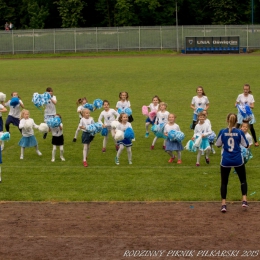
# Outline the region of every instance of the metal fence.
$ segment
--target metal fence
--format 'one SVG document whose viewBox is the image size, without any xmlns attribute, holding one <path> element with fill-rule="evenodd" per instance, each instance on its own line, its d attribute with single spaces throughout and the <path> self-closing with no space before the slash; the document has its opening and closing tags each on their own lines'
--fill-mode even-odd
<svg viewBox="0 0 260 260">
<path fill-rule="evenodd" d="M 207 25 L 203 26 L 173 26 L 147 27 L 110 27 L 63 29 L 45 29 L 23 30 L 0 31 L 0 53 L 10 53 L 14 54 L 23 53 L 47 53 L 70 52 L 78 52 L 111 50 L 115 51 L 128 50 L 145 50 L 149 49 L 164 50 L 168 49 L 180 51 L 185 48 L 185 37 L 188 36 L 240 36 L 240 47 L 249 49 L 260 49 L 260 25 L 231 25 L 227 26 L 215 25 Z"/>
</svg>

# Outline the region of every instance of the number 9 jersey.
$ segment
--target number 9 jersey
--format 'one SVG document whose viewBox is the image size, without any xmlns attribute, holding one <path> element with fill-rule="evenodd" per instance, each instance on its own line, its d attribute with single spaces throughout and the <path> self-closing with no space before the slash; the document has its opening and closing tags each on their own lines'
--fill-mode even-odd
<svg viewBox="0 0 260 260">
<path fill-rule="evenodd" d="M 232 130 L 230 134 L 228 128 L 221 130 L 220 131 L 218 135 L 217 140 L 215 144 L 216 146 L 221 147 L 222 145 L 222 153 L 221 151 L 222 156 L 220 165 L 224 167 L 237 167 L 243 165 L 244 163 L 243 154 L 242 156 L 240 145 L 241 145 L 247 148 L 249 144 L 243 132 L 240 130 L 236 128 L 232 128 Z"/>
</svg>

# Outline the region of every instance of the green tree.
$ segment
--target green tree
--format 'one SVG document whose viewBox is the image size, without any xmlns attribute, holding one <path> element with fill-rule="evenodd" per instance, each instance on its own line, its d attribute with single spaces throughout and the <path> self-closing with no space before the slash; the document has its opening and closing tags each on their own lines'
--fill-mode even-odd
<svg viewBox="0 0 260 260">
<path fill-rule="evenodd" d="M 83 17 L 82 11 L 84 7 L 86 4 L 84 1 L 80 0 L 60 0 L 55 2 L 58 6 L 58 10 L 62 21 L 62 25 L 60 25 L 64 28 L 79 27 L 80 25 L 81 24 L 85 22 L 85 20 Z"/>
</svg>

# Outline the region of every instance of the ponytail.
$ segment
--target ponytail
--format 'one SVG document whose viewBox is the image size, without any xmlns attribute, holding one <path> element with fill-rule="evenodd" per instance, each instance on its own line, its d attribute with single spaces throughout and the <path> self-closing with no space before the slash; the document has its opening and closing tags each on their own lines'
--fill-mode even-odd
<svg viewBox="0 0 260 260">
<path fill-rule="evenodd" d="M 229 113 L 231 114 L 228 114 L 227 119 L 229 131 L 230 134 L 231 132 L 233 127 L 235 127 L 237 122 L 237 115 L 233 113 Z"/>
</svg>

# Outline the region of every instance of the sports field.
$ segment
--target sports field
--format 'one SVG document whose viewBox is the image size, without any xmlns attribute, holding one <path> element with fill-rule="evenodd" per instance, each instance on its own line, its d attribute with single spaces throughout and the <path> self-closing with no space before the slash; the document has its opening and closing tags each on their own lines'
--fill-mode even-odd
<svg viewBox="0 0 260 260">
<path fill-rule="evenodd" d="M 203 212 L 212 219 L 207 221 L 207 229 L 202 228 L 202 223 L 198 225 L 203 231 L 189 235 L 189 229 L 185 229 L 181 237 L 174 233 L 168 234 L 166 250 L 175 249 L 203 249 L 207 250 L 207 239 L 223 240 L 223 233 L 217 228 L 229 226 L 242 210 L 239 202 L 241 198 L 239 180 L 235 174 L 231 173 L 227 200 L 232 202 L 230 209 L 232 217 L 218 219 L 216 225 L 212 224 L 219 215 L 219 204 L 207 201 L 220 202 L 219 190 L 220 180 L 219 172 L 220 150 L 215 148 L 216 154 L 211 154 L 209 166 L 202 158 L 200 167 L 195 167 L 196 154 L 183 150 L 181 165 L 168 163 L 169 156 L 162 149 L 162 140 L 158 139 L 154 151 L 149 150 L 154 136 L 150 131 L 150 138 L 144 138 L 145 130 L 144 124 L 145 118 L 141 113 L 141 106 L 150 104 L 153 96 L 157 95 L 168 104 L 168 111 L 177 115 L 176 122 L 185 134 L 184 146 L 194 133 L 189 127 L 192 119 L 191 100 L 196 94 L 196 86 L 203 86 L 210 102 L 209 115 L 213 130 L 217 133 L 224 126 L 227 113 L 237 111 L 234 106 L 236 98 L 240 94 L 244 83 L 249 83 L 256 101 L 254 112 L 257 121 L 255 125 L 256 135 L 260 136 L 259 122 L 260 114 L 258 99 L 260 92 L 259 55 L 248 54 L 234 55 L 177 55 L 168 53 L 161 55 L 135 56 L 85 57 L 26 59 L 0 59 L 1 87 L 0 91 L 6 93 L 9 98 L 11 93 L 16 90 L 37 124 L 43 123 L 43 111 L 37 109 L 31 101 L 34 92 L 43 93 L 47 87 L 52 87 L 57 98 L 57 113 L 61 114 L 64 127 L 65 147 L 65 162 L 60 161 L 57 150 L 55 163 L 51 162 L 51 135 L 44 140 L 41 133 L 35 130 L 35 135 L 39 144 L 39 148 L 43 155 L 39 158 L 34 149 L 25 149 L 25 160 L 20 160 L 20 148 L 17 143 L 21 137 L 19 131 L 11 125 L 11 140 L 5 143 L 5 148 L 3 152 L 2 179 L 0 190 L 1 211 L 10 212 L 1 217 L 1 224 L 5 231 L 0 237 L 2 241 L 10 241 L 13 233 L 17 241 L 24 239 L 23 248 L 30 243 L 30 235 L 35 246 L 40 237 L 44 238 L 44 225 L 29 233 L 24 232 L 35 217 L 37 226 L 43 220 L 57 220 L 61 225 L 63 217 L 67 219 L 62 226 L 57 224 L 58 231 L 47 244 L 39 243 L 45 250 L 56 241 L 57 249 L 55 258 L 43 252 L 38 258 L 31 251 L 28 259 L 67 259 L 64 250 L 66 243 L 72 243 L 71 250 L 76 252 L 77 248 L 82 248 L 84 244 L 77 244 L 75 239 L 84 236 L 76 231 L 82 227 L 75 225 L 68 233 L 65 227 L 70 221 L 70 215 L 63 213 L 68 211 L 75 212 L 83 206 L 83 212 L 77 214 L 84 221 L 89 217 L 94 221 L 88 225 L 101 231 L 85 237 L 88 244 L 93 238 L 101 238 L 92 246 L 93 253 L 81 258 L 80 253 L 76 256 L 68 254 L 68 259 L 124 259 L 123 252 L 129 248 L 138 249 L 162 250 L 167 234 L 166 230 L 173 228 L 167 224 L 171 215 L 175 215 L 173 219 L 194 230 L 193 222 L 186 223 L 180 214 L 175 213 L 184 210 L 191 219 L 194 211 L 197 221 L 203 216 Z M 89 168 L 84 168 L 82 164 L 82 145 L 79 137 L 76 143 L 72 142 L 79 120 L 76 110 L 76 99 L 86 96 L 90 103 L 97 98 L 109 100 L 113 109 L 118 101 L 118 93 L 126 90 L 129 94 L 134 120 L 132 124 L 136 137 L 132 148 L 133 156 L 133 165 L 128 165 L 126 150 L 122 154 L 119 167 L 113 162 L 116 152 L 111 137 L 108 143 L 107 152 L 102 154 L 102 137 L 99 133 L 92 142 L 88 158 Z M 124 232 L 120 229 L 127 227 L 122 223 L 114 223 L 108 235 L 101 218 L 94 224 L 98 213 L 85 202 L 103 202 L 108 208 L 115 204 L 116 208 L 102 209 L 113 217 L 115 211 L 123 213 L 119 218 L 130 217 L 129 225 L 136 231 L 144 224 L 143 234 L 133 233 L 134 238 L 140 237 L 139 241 L 123 239 L 131 235 L 131 230 Z M 253 159 L 246 164 L 248 183 L 248 201 L 260 201 L 259 184 L 259 162 L 260 148 L 252 147 Z M 209 249 L 246 249 L 259 250 L 253 245 L 258 233 L 252 239 L 247 237 L 248 247 L 238 244 L 238 240 L 231 241 L 233 236 L 241 237 L 240 229 L 234 226 L 228 234 L 230 242 L 226 248 L 220 244 L 210 244 Z M 242 212 L 250 229 L 259 230 L 257 224 L 251 226 L 258 210 L 258 203 L 252 203 L 251 213 Z M 72 205 L 63 202 L 79 202 L 55 215 L 48 215 L 50 205 Z M 11 255 L 9 242 L 5 242 L 6 248 L 0 252 L 0 259 L 19 259 L 19 253 Z M 135 208 L 129 201 L 141 204 L 140 214 L 135 215 L 125 207 Z M 116 256 L 111 251 L 110 244 L 105 243 L 114 237 Z M 91 113 L 96 122 L 102 109 Z M 38 202 L 36 208 L 28 209 L 29 202 Z M 150 215 L 144 214 L 151 204 L 154 208 Z M 154 232 L 147 232 L 148 228 L 155 229 L 158 222 L 160 227 Z M 110 254 L 94 254 L 99 249 Z M 19 228 L 10 230 L 6 227 L 14 225 Z M 204 243 L 199 243 L 199 235 L 205 239 Z M 51 238 L 53 225 L 46 237 Z M 160 202 L 167 202 L 165 207 L 160 208 Z M 146 240 L 147 235 L 153 237 L 151 241 Z M 8 201 L 17 201 L 22 203 L 6 203 Z M 126 204 L 114 203 L 125 200 Z M 103 220 L 109 222 L 105 213 Z M 191 204 L 201 202 L 198 207 Z M 40 209 L 46 209 L 39 215 Z M 167 210 L 171 213 L 167 219 Z M 4 122 L 7 114 L 3 114 Z M 118 247 L 120 238 L 122 245 Z M 175 241 L 183 240 L 182 244 Z M 160 213 L 163 217 L 160 223 Z M 153 223 L 148 225 L 151 218 Z M 101 203 L 95 204 L 99 208 Z"/>
</svg>

